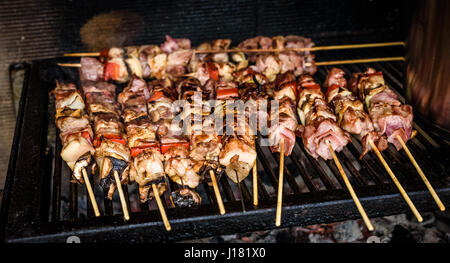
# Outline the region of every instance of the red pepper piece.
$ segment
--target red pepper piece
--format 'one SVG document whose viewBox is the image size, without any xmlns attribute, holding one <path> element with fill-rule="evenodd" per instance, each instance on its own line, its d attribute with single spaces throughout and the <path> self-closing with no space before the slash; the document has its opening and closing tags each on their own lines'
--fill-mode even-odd
<svg viewBox="0 0 450 263">
<path fill-rule="evenodd" d="M 216 98 L 219 99 L 224 99 L 234 97 L 239 97 L 238 88 L 221 88 L 216 90 Z"/>
<path fill-rule="evenodd" d="M 152 144 L 150 145 L 140 146 L 131 148 L 130 150 L 131 156 L 135 157 L 139 155 L 140 153 L 146 149 L 151 148 L 155 148 L 159 150 L 160 150 L 158 145 L 156 144 Z"/>
<path fill-rule="evenodd" d="M 178 142 L 176 143 L 170 143 L 162 145 L 161 146 L 161 153 L 163 153 L 163 154 L 167 152 L 170 148 L 178 146 L 183 146 L 187 148 L 188 150 L 189 148 L 189 142 Z"/>
<path fill-rule="evenodd" d="M 119 77 L 120 68 L 119 64 L 108 62 L 107 62 L 104 68 L 104 72 L 103 77 L 104 81 L 113 80 L 117 80 Z"/>
<path fill-rule="evenodd" d="M 211 79 L 213 79 L 217 81 L 219 80 L 219 72 L 217 66 L 212 62 L 208 62 L 206 63 L 208 72 Z"/>
<path fill-rule="evenodd" d="M 339 86 L 335 84 L 334 84 L 330 86 L 329 86 L 326 93 L 326 95 L 327 99 L 329 95 L 331 91 L 332 91 L 339 88 Z"/>
</svg>

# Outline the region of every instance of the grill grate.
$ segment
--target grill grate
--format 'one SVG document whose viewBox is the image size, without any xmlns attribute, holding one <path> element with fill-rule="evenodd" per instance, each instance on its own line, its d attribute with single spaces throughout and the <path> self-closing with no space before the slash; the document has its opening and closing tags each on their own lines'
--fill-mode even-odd
<svg viewBox="0 0 450 263">
<path fill-rule="evenodd" d="M 5 237 L 7 241 L 63 241 L 75 232 L 82 240 L 97 241 L 103 240 L 132 242 L 147 241 L 170 241 L 256 230 L 274 228 L 279 154 L 272 154 L 268 148 L 257 145 L 258 188 L 260 207 L 254 208 L 252 202 L 252 175 L 242 182 L 242 192 L 247 211 L 242 213 L 238 186 L 224 175 L 218 181 L 227 214 L 220 216 L 212 187 L 204 183 L 196 188 L 203 200 L 199 208 L 173 208 L 167 190 L 162 199 L 173 230 L 165 232 L 155 201 L 139 204 L 136 184 L 123 187 L 132 219 L 124 223 L 117 193 L 112 201 L 103 198 L 104 194 L 98 185 L 92 183 L 101 214 L 99 218 L 95 217 L 84 186 L 69 182 L 70 170 L 60 157 L 61 144 L 53 120 L 54 113 L 52 99 L 41 95 L 39 103 L 31 99 L 34 94 L 45 93 L 52 89 L 52 83 L 41 78 L 42 69 L 56 67 L 57 60 L 36 61 L 28 74 L 30 78 L 20 116 L 26 119 L 30 111 L 42 109 L 38 118 L 28 123 L 33 127 L 39 127 L 39 120 L 47 120 L 48 138 L 39 144 L 36 134 L 32 152 L 38 152 L 45 148 L 53 150 L 47 151 L 48 167 L 44 165 L 39 166 L 39 172 L 27 176 L 34 176 L 38 186 L 37 196 L 49 196 L 45 198 L 30 199 L 20 184 L 28 181 L 23 177 L 27 169 L 33 168 L 24 155 L 20 153 L 13 156 L 10 172 L 13 178 L 8 186 L 11 191 L 9 207 L 2 209 L 9 212 L 5 222 Z M 298 139 L 292 154 L 285 158 L 285 171 L 282 226 L 304 225 L 360 218 L 333 161 L 316 160 L 307 153 Z M 361 140 L 353 136 L 352 141 L 337 155 L 367 213 L 371 217 L 409 212 L 408 208 L 373 152 L 368 153 L 363 160 L 358 160 L 362 149 Z M 450 204 L 450 184 L 448 177 L 448 146 L 439 137 L 432 137 L 422 129 L 419 123 L 414 124 L 419 134 L 407 144 L 444 203 Z M 391 144 L 382 154 L 420 211 L 438 209 L 404 151 L 397 152 Z M 343 66 L 347 74 L 365 70 L 368 65 L 384 72 L 387 84 L 401 95 L 403 74 L 401 61 Z M 14 146 L 19 151 L 24 148 L 23 135 L 30 133 L 25 124 L 16 135 Z M 19 197 L 29 199 L 27 206 L 37 204 L 39 217 L 34 218 L 29 216 L 36 212 L 20 206 Z M 315 77 L 320 83 L 325 80 L 326 68 L 320 68 Z M 12 212 L 24 210 L 22 219 L 17 219 Z M 170 181 L 170 189 L 175 190 L 178 186 Z"/>
</svg>

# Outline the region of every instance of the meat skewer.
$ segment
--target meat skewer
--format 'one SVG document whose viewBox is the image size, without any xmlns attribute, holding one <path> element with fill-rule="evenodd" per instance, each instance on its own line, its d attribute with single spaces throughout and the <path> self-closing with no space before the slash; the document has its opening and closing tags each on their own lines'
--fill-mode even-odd
<svg viewBox="0 0 450 263">
<path fill-rule="evenodd" d="M 160 148 L 156 138 L 156 128 L 154 124 L 150 122 L 147 107 L 147 100 L 151 98 L 151 95 L 147 88 L 145 81 L 136 77 L 133 77 L 126 88 L 118 95 L 118 100 L 122 107 L 123 112 L 122 117 L 125 123 L 128 140 L 127 146 L 129 147 L 132 158 L 130 161 L 130 181 L 136 181 L 139 186 L 139 194 L 141 203 L 146 202 L 152 193 L 156 201 L 164 224 L 167 231 L 172 230 L 160 198 L 160 194 L 164 193 L 166 186 L 166 179 L 163 166 L 163 157 L 160 152 Z"/>
<path fill-rule="evenodd" d="M 90 181 L 85 168 L 91 166 L 92 156 L 94 149 L 92 143 L 92 129 L 88 121 L 85 112 L 85 104 L 77 89 L 74 84 L 66 84 L 60 85 L 57 80 L 55 89 L 51 92 L 55 97 L 56 114 L 55 119 L 56 125 L 60 131 L 60 136 L 63 147 L 61 154 L 62 159 L 65 161 L 73 172 L 72 176 L 77 183 L 85 184 L 96 217 L 100 216 L 100 214 Z"/>
<path fill-rule="evenodd" d="M 342 128 L 347 131 L 354 134 L 359 134 L 363 136 L 362 141 L 364 149 L 360 159 L 371 149 L 374 150 L 381 162 L 415 215 L 420 222 L 422 218 L 420 214 L 417 210 L 390 168 L 385 161 L 379 151 L 387 148 L 387 141 L 380 132 L 375 130 L 376 124 L 373 124 L 371 118 L 364 111 L 363 103 L 346 88 L 347 84 L 346 80 L 344 77 L 345 73 L 341 70 L 334 67 L 328 74 L 325 85 L 328 89 L 327 93 L 328 101 L 335 107 L 335 111 L 339 118 L 339 123 Z"/>
<path fill-rule="evenodd" d="M 375 129 L 372 121 L 368 114 L 365 112 L 363 103 L 351 91 L 347 89 L 347 82 L 344 76 L 345 72 L 337 68 L 332 68 L 328 74 L 324 86 L 327 90 L 326 94 L 328 103 L 333 107 L 335 113 L 338 118 L 337 122 L 342 129 L 352 134 L 360 135 L 363 146 L 363 152 L 360 157 L 360 159 L 371 149 L 369 142 L 371 139 L 377 146 L 378 150 L 382 151 L 386 149 L 388 145 L 388 143 L 385 136 L 379 134 Z"/>
<path fill-rule="evenodd" d="M 107 81 L 111 80 L 120 83 L 124 83 L 129 81 L 134 76 L 141 78 L 155 78 L 159 79 L 181 75 L 187 72 L 187 66 L 193 54 L 193 50 L 190 48 L 190 39 L 174 39 L 166 35 L 167 41 L 159 46 L 155 45 L 143 46 L 133 46 L 122 48 L 115 47 L 107 49 L 101 52 L 99 59 L 92 57 L 82 57 L 79 65 L 82 75 L 90 75 L 90 79 L 96 81 L 100 80 Z M 71 66 L 79 66 L 76 64 L 71 64 Z"/>
<path fill-rule="evenodd" d="M 219 156 L 219 163 L 226 167 L 226 173 L 229 178 L 238 185 L 242 207 L 245 212 L 245 204 L 243 198 L 242 189 L 240 184 L 249 174 L 250 170 L 254 165 L 256 160 L 255 139 L 254 132 L 251 128 L 244 110 L 241 106 L 239 99 L 239 93 L 238 84 L 235 82 L 219 81 L 216 85 L 216 104 L 215 108 L 216 114 L 225 117 L 224 135 L 222 141 L 224 146 Z"/>
<path fill-rule="evenodd" d="M 379 58 L 373 58 L 359 59 L 345 60 L 329 61 L 325 61 L 315 62 L 315 67 L 321 66 L 338 65 L 347 64 L 368 63 L 378 62 L 399 61 L 405 61 L 405 57 L 383 57 Z M 57 62 L 58 66 L 65 67 L 72 67 L 81 68 L 83 64 L 79 63 L 58 63 Z M 173 77 L 179 78 L 180 77 L 198 77 L 197 74 L 201 74 L 196 71 L 194 72 L 188 73 L 180 75 L 174 75 Z M 225 76 L 227 71 L 224 71 Z"/>
<path fill-rule="evenodd" d="M 121 111 L 120 106 L 116 100 L 116 86 L 108 83 L 92 81 L 85 76 L 81 76 L 82 87 L 91 121 L 93 121 L 95 138 L 94 142 L 96 165 L 94 165 L 93 172 L 98 170 L 100 178 L 100 185 L 107 194 L 107 198 L 111 200 L 116 188 L 118 188 L 125 220 L 129 220 L 129 214 L 127 204 L 125 200 L 121 184 L 127 183 L 128 179 L 129 169 L 130 152 L 126 145 L 127 141 L 123 129 L 123 125 L 120 120 Z"/>
<path fill-rule="evenodd" d="M 284 156 L 290 155 L 295 144 L 295 131 L 297 127 L 297 122 L 295 114 L 295 109 L 297 89 L 297 84 L 293 73 L 287 72 L 277 76 L 276 81 L 270 85 L 268 79 L 265 75 L 256 72 L 249 68 L 238 71 L 234 75 L 241 84 L 241 98 L 253 107 L 249 117 L 255 116 L 259 124 L 264 122 L 270 119 L 270 126 L 268 130 L 267 129 L 270 148 L 272 152 L 280 152 L 280 166 L 278 195 L 275 225 L 279 226 L 281 222 L 282 192 L 284 167 Z M 264 111 L 261 102 L 266 102 L 270 98 L 275 99 L 280 105 L 272 107 L 269 111 Z M 262 127 L 258 126 L 260 133 Z"/>
<path fill-rule="evenodd" d="M 319 85 L 315 82 L 311 76 L 305 75 L 300 77 L 299 82 L 299 91 L 298 112 L 302 125 L 299 130 L 300 131 L 304 146 L 308 153 L 316 159 L 320 157 L 326 160 L 333 159 L 355 204 L 365 223 L 369 231 L 373 231 L 374 228 L 359 200 L 352 186 L 334 151 L 341 151 L 350 140 L 350 136 L 340 128 L 336 122 L 336 117 L 326 102 L 325 97 L 321 90 Z"/>
<path fill-rule="evenodd" d="M 361 101 L 364 102 L 366 109 L 373 122 L 375 130 L 380 134 L 385 134 L 389 142 L 393 144 L 399 151 L 402 147 L 396 138 L 396 135 L 400 135 L 405 142 L 410 139 L 412 132 L 412 125 L 413 119 L 412 108 L 410 105 L 402 104 L 398 99 L 396 94 L 385 84 L 382 72 L 377 72 L 373 69 L 369 68 L 365 73 L 354 73 L 349 83 L 349 89 L 358 96 Z"/>
<path fill-rule="evenodd" d="M 175 78 L 184 75 L 189 69 L 204 85 L 203 76 L 213 67 L 218 69 L 220 80 L 225 81 L 232 81 L 231 73 L 247 66 L 249 61 L 256 65 L 250 66 L 255 70 L 266 75 L 271 80 L 279 73 L 283 73 L 292 70 L 297 76 L 305 72 L 313 74 L 316 70 L 314 63 L 314 56 L 308 51 L 295 51 L 290 49 L 311 47 L 315 44 L 310 39 L 297 36 L 278 36 L 273 38 L 263 37 L 252 38 L 243 42 L 238 46 L 251 48 L 260 44 L 264 47 L 275 47 L 274 52 L 264 52 L 260 54 L 236 52 L 229 59 L 228 52 L 222 52 L 227 50 L 232 40 L 226 39 L 219 39 L 201 44 L 197 50 L 207 50 L 211 49 L 218 52 L 209 55 L 200 53 L 195 54 L 189 39 L 176 39 L 166 36 L 166 41 L 159 46 L 153 45 L 139 47 L 135 46 L 120 48 L 115 47 L 101 51 L 99 59 L 91 57 L 82 57 L 80 64 L 81 69 L 105 81 L 111 80 L 121 83 L 127 82 L 134 75 L 141 78 Z M 71 66 L 79 66 L 71 63 L 64 65 Z M 249 55 L 248 61 L 245 54 Z"/>
<path fill-rule="evenodd" d="M 295 132 L 298 126 L 297 119 L 295 115 L 295 110 L 297 103 L 298 88 L 294 73 L 288 72 L 277 76 L 274 85 L 273 98 L 279 102 L 279 107 L 270 110 L 271 127 L 269 129 L 269 140 L 272 146 L 269 148 L 274 152 L 280 151 L 280 165 L 279 176 L 278 195 L 275 226 L 280 226 L 281 222 L 282 197 L 283 191 L 284 167 L 284 156 L 289 156 L 291 153 L 295 144 Z M 273 123 L 274 119 L 278 122 Z"/>
<path fill-rule="evenodd" d="M 190 138 L 190 151 L 189 156 L 195 164 L 196 169 L 203 177 L 204 181 L 213 187 L 220 214 L 226 213 L 222 198 L 218 186 L 216 176 L 221 175 L 224 171 L 218 160 L 222 147 L 220 136 L 217 130 L 215 119 L 210 115 L 213 107 L 208 101 L 214 98 L 215 92 L 214 87 L 215 83 L 214 80 L 210 80 L 204 85 L 197 79 L 193 78 L 189 78 L 179 82 L 177 86 L 177 90 L 180 95 L 178 99 L 187 102 L 181 115 L 185 121 L 186 129 L 186 133 Z"/>
<path fill-rule="evenodd" d="M 279 226 L 281 221 L 282 187 L 283 183 L 284 163 L 284 156 L 290 155 L 295 144 L 295 131 L 297 127 L 297 122 L 295 112 L 297 85 L 294 74 L 289 72 L 278 75 L 275 82 L 270 84 L 266 76 L 249 68 L 237 71 L 234 75 L 241 84 L 241 98 L 248 104 L 250 111 L 247 112 L 248 118 L 258 121 L 258 130 L 264 134 L 268 133 L 269 144 L 272 152 L 280 152 L 280 170 L 277 207 L 276 216 L 276 225 Z M 275 99 L 280 104 L 273 106 L 268 111 L 262 103 L 266 103 L 269 98 Z M 265 127 L 260 126 L 270 119 L 270 126 L 268 130 L 264 130 Z"/>
<path fill-rule="evenodd" d="M 405 45 L 403 41 L 397 42 L 374 43 L 362 44 L 337 45 L 315 47 L 295 48 L 284 49 L 283 51 L 309 51 L 332 50 L 349 49 L 366 48 L 381 47 Z M 197 54 L 220 53 L 232 53 L 245 52 L 249 53 L 253 52 L 257 53 L 264 52 L 277 52 L 281 50 L 275 49 L 268 49 L 230 49 L 218 50 L 214 49 L 198 50 L 193 51 Z M 80 52 L 78 53 L 67 53 L 63 55 L 66 57 L 79 57 L 88 56 L 97 57 L 101 55 L 101 52 Z"/>
<path fill-rule="evenodd" d="M 177 84 L 176 88 L 171 81 L 167 80 L 155 80 L 149 83 L 150 89 L 152 96 L 148 101 L 149 111 L 152 121 L 159 123 L 158 132 L 158 137 L 161 144 L 161 151 L 165 158 L 165 171 L 171 180 L 183 187 L 176 191 L 171 193 L 171 197 L 175 205 L 189 207 L 199 205 L 201 201 L 201 197 L 193 189 L 197 187 L 201 180 L 195 161 L 190 158 L 190 147 L 189 136 L 187 136 L 181 124 L 182 118 L 174 119 L 175 115 L 178 111 L 173 102 L 181 93 Z M 181 117 L 180 115 L 175 117 Z"/>
<path fill-rule="evenodd" d="M 384 134 L 388 137 L 388 141 L 392 143 L 398 151 L 403 148 L 430 192 L 441 211 L 446 210 L 444 206 L 426 177 L 407 147 L 405 142 L 413 137 L 412 126 L 413 118 L 412 107 L 402 103 L 397 99 L 397 95 L 385 84 L 382 72 L 377 72 L 373 69 L 369 68 L 365 73 L 355 73 L 349 83 L 349 87 L 354 93 L 358 95 L 361 100 L 365 101 L 366 108 L 370 116 L 374 121 L 374 127 L 379 133 Z"/>
<path fill-rule="evenodd" d="M 261 130 L 268 120 L 267 103 L 268 96 L 263 85 L 267 84 L 267 80 L 265 76 L 249 68 L 245 68 L 233 73 L 233 76 L 239 84 L 239 97 L 245 104 L 245 116 L 256 135 L 256 130 Z M 258 198 L 258 185 L 257 162 L 256 158 L 252 168 L 253 176 L 253 202 L 254 206 L 258 206 L 259 203 Z"/>
</svg>

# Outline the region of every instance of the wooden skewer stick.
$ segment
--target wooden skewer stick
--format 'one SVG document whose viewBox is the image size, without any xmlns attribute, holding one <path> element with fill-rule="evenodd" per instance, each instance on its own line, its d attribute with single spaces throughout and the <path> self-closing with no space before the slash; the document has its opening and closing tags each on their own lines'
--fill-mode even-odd
<svg viewBox="0 0 450 263">
<path fill-rule="evenodd" d="M 372 148 L 388 173 L 396 186 L 407 203 L 419 222 L 420 222 L 424 221 L 421 215 L 416 208 L 411 200 L 392 171 L 382 156 L 380 152 L 372 140 L 368 140 Z"/>
<path fill-rule="evenodd" d="M 405 61 L 405 58 L 403 57 L 386 57 L 382 58 L 373 58 L 363 59 L 343 60 L 333 61 L 319 62 L 315 62 L 315 65 L 318 66 L 337 65 L 342 64 L 347 64 L 366 63 L 378 62 L 391 61 Z"/>
<path fill-rule="evenodd" d="M 436 193 L 434 189 L 430 183 L 420 167 L 406 145 L 402 138 L 398 135 L 397 134 L 397 139 L 401 144 L 406 153 L 418 172 L 421 178 L 425 184 L 435 201 L 441 211 L 445 211 L 445 207 Z"/>
<path fill-rule="evenodd" d="M 379 43 L 357 44 L 339 45 L 321 46 L 306 48 L 299 48 L 275 49 L 240 49 L 234 48 L 236 49 L 216 50 L 194 50 L 194 52 L 198 54 L 209 53 L 228 53 L 243 52 L 248 53 L 269 52 L 273 52 L 294 51 L 298 52 L 307 51 L 335 50 L 347 49 L 368 48 L 376 47 L 397 46 L 404 46 L 406 42 L 401 41 L 397 42 L 387 42 Z M 96 57 L 100 56 L 101 52 L 81 52 L 79 53 L 67 53 L 63 55 L 66 57 L 76 57 L 91 56 Z"/>
<path fill-rule="evenodd" d="M 213 171 L 214 170 L 209 170 L 210 175 L 213 187 L 218 205 L 220 213 L 221 215 L 225 214 L 225 210 L 221 195 L 220 194 L 219 188 L 217 183 L 215 175 Z"/>
<path fill-rule="evenodd" d="M 253 172 L 253 202 L 254 206 L 258 206 L 258 187 L 257 182 L 258 184 L 257 171 L 257 161 L 256 159 L 253 168 L 252 167 Z"/>
<path fill-rule="evenodd" d="M 79 63 L 57 63 L 58 66 L 65 67 L 76 67 L 81 68 L 81 64 Z"/>
<path fill-rule="evenodd" d="M 326 143 L 332 156 L 335 163 L 343 179 L 346 186 L 349 191 L 354 202 L 358 210 L 361 215 L 366 226 L 369 231 L 373 231 L 375 229 L 374 228 L 364 209 L 361 204 L 344 170 L 335 152 L 331 146 L 330 142 L 326 139 Z"/>
<path fill-rule="evenodd" d="M 82 52 L 78 53 L 66 53 L 62 56 L 67 57 L 96 57 L 100 56 L 101 53 L 99 52 Z"/>
<path fill-rule="evenodd" d="M 280 146 L 280 156 L 279 175 L 278 194 L 277 199 L 276 218 L 275 223 L 276 227 L 281 225 L 282 199 L 283 189 L 283 184 L 284 164 L 284 139 L 281 139 Z"/>
<path fill-rule="evenodd" d="M 163 205 L 161 199 L 159 195 L 159 191 L 156 185 L 157 184 L 152 184 L 152 189 L 158 206 L 163 222 L 165 227 L 167 231 L 169 231 L 171 230 L 171 226 L 169 222 Z"/>
<path fill-rule="evenodd" d="M 91 184 L 86 171 L 84 167 L 82 170 L 82 172 L 85 183 L 89 196 L 94 212 L 95 216 L 99 218 L 100 214 L 98 207 L 93 191 Z"/>
<path fill-rule="evenodd" d="M 114 176 L 116 183 L 117 188 L 118 190 L 121 203 L 123 212 L 124 214 L 124 218 L 127 222 L 130 218 L 127 205 L 124 194 L 119 176 L 117 170 L 114 170 Z"/>
<path fill-rule="evenodd" d="M 206 53 L 234 53 L 238 52 L 251 53 L 274 52 L 278 52 L 293 51 L 297 52 L 310 51 L 334 50 L 348 49 L 369 48 L 373 47 L 400 46 L 404 46 L 406 42 L 400 41 L 398 42 L 391 42 L 377 43 L 359 44 L 337 45 L 323 46 L 299 48 L 274 49 L 240 49 L 234 48 L 236 49 L 216 50 L 195 50 L 195 53 L 199 54 Z"/>
</svg>

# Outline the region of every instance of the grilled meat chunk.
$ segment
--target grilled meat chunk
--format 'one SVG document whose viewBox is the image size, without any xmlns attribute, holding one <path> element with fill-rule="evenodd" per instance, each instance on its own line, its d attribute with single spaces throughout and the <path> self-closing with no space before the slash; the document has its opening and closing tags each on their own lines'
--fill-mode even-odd
<svg viewBox="0 0 450 263">
<path fill-rule="evenodd" d="M 300 96 L 297 109 L 301 121 L 303 126 L 299 129 L 303 142 L 305 148 L 309 154 L 315 158 L 321 157 L 326 160 L 332 158 L 331 154 L 326 143 L 327 139 L 329 141 L 331 146 L 334 151 L 341 151 L 346 144 L 351 141 L 349 134 L 343 131 L 336 122 L 336 118 L 325 100 L 325 96 L 321 91 L 319 85 L 315 83 L 311 76 L 303 75 L 298 81 L 301 88 Z"/>
<path fill-rule="evenodd" d="M 173 146 L 164 153 L 165 159 L 165 171 L 171 180 L 175 182 L 180 185 L 185 185 L 191 188 L 197 187 L 200 182 L 200 176 L 195 172 L 194 167 L 194 162 L 189 158 L 189 154 L 188 149 L 184 146 Z"/>
<path fill-rule="evenodd" d="M 194 207 L 200 205 L 202 200 L 199 194 L 196 192 L 190 189 L 186 188 L 182 188 L 171 193 L 171 197 L 175 206 L 180 207 Z"/>
<path fill-rule="evenodd" d="M 103 79 L 104 67 L 103 65 L 98 59 L 90 57 L 81 57 L 80 62 L 81 66 L 79 72 L 80 80 L 82 80 L 99 81 Z"/>
<path fill-rule="evenodd" d="M 405 142 L 410 139 L 412 134 L 413 116 L 412 107 L 406 104 L 402 104 L 398 99 L 397 95 L 385 84 L 384 78 L 382 72 L 376 72 L 374 69 L 370 68 L 364 73 L 355 73 L 349 82 L 349 86 L 359 97 L 364 103 L 369 115 L 373 122 L 374 128 L 380 135 L 385 134 L 389 142 L 394 144 L 394 145 L 398 151 L 402 148 L 396 137 L 398 134 Z"/>
<path fill-rule="evenodd" d="M 363 103 L 351 91 L 346 88 L 347 82 L 344 76 L 346 74 L 340 69 L 336 68 L 332 68 L 327 77 L 325 84 L 328 89 L 327 94 L 328 102 L 334 107 L 334 111 L 338 118 L 339 125 L 346 131 L 352 134 L 361 135 L 364 149 L 361 157 L 365 155 L 371 148 L 369 142 L 371 140 L 380 147 L 377 149 L 384 150 L 387 146 L 387 142 L 385 137 L 374 131 L 374 127 L 371 119 L 367 113 L 365 112 Z"/>
<path fill-rule="evenodd" d="M 219 155 L 219 160 L 220 164 L 226 167 L 226 172 L 230 179 L 236 183 L 241 181 L 247 177 L 256 159 L 256 152 L 254 148 L 235 137 L 231 136 L 224 141 L 225 146 Z"/>
</svg>

